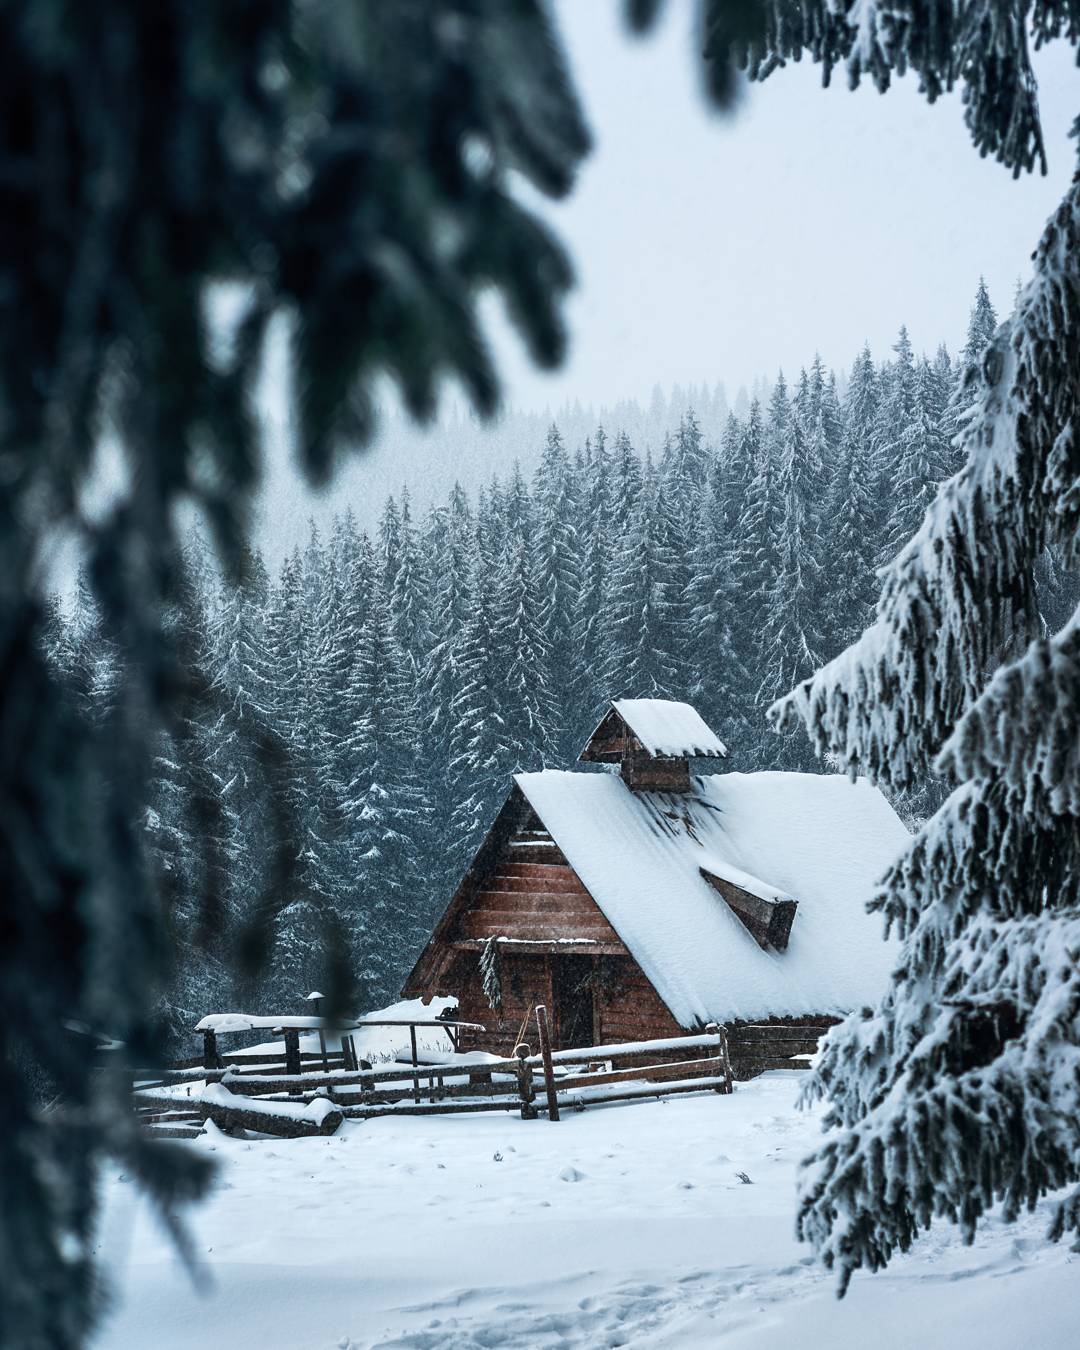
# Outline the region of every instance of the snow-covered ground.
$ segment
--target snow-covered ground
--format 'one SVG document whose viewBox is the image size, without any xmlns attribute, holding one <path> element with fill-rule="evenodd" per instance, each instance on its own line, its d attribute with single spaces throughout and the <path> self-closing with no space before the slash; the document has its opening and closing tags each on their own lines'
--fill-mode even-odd
<svg viewBox="0 0 1080 1350">
<path fill-rule="evenodd" d="M 795 1168 L 819 1131 L 817 1115 L 795 1111 L 796 1074 L 774 1073 L 740 1087 L 731 1099 L 712 1094 L 572 1112 L 557 1124 L 502 1115 L 348 1122 L 335 1138 L 244 1142 L 213 1133 L 184 1147 L 212 1150 L 221 1167 L 214 1195 L 194 1214 L 193 1227 L 210 1292 L 196 1294 L 145 1203 L 114 1169 L 108 1178 L 101 1249 L 111 1270 L 118 1305 L 96 1344 L 102 1350 L 364 1350 L 370 1347 L 736 1347 L 740 1350 L 912 1350 L 1055 1350 L 1080 1344 L 1080 1256 L 1044 1242 L 1045 1211 L 1008 1227 L 992 1222 L 969 1249 L 943 1226 L 882 1275 L 856 1275 L 847 1300 L 836 1302 L 832 1279 L 793 1238 Z"/>
</svg>

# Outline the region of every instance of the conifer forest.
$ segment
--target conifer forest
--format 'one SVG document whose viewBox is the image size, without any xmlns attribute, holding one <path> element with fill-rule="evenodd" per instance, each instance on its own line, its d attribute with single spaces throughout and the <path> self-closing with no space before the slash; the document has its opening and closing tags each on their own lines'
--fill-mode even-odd
<svg viewBox="0 0 1080 1350">
<path fill-rule="evenodd" d="M 270 789 L 289 803 L 288 843 L 297 853 L 290 894 L 274 916 L 274 954 L 255 998 L 274 1008 L 327 981 L 328 949 L 344 950 L 360 1007 L 392 1000 L 518 771 L 572 765 L 610 698 L 655 697 L 689 700 L 722 732 L 737 770 L 816 767 L 803 739 L 776 735 L 765 720 L 768 706 L 857 638 L 873 617 L 877 571 L 914 532 L 939 484 L 956 473 L 965 384 L 997 326 L 993 305 L 980 282 L 961 353 L 916 354 L 904 328 L 885 361 L 863 349 L 842 377 L 815 360 L 789 383 L 779 375 L 767 400 L 729 417 L 718 445 L 707 443 L 690 411 L 654 454 L 601 427 L 581 445 L 567 446 L 553 425 L 531 481 L 514 467 L 471 498 L 459 488 L 416 519 L 407 487 L 386 502 L 375 533 L 360 532 L 347 509 L 271 576 L 257 551 L 248 552 L 240 585 L 222 581 L 197 530 L 185 541 L 188 583 L 169 620 L 196 679 L 212 693 L 205 719 L 162 740 L 143 827 L 150 858 L 175 892 L 180 956 L 166 1014 L 178 1033 L 205 1009 L 238 1000 L 228 953 L 267 884 L 282 822 L 267 811 Z M 55 604 L 48 634 L 50 660 L 100 721 L 117 681 L 116 650 L 83 582 L 68 605 Z M 196 842 L 209 816 L 219 833 L 220 930 L 209 952 L 184 945 L 208 864 Z M 1042 600 L 1050 622 L 1075 599 L 1075 583 L 1045 559 Z M 934 793 L 929 781 L 900 796 L 901 809 L 915 816 Z M 282 747 L 269 770 L 252 749 L 266 732 Z"/>
</svg>

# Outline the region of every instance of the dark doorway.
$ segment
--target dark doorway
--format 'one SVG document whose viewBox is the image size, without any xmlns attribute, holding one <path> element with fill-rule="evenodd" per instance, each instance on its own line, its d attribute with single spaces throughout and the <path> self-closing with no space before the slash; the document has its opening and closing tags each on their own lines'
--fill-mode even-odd
<svg viewBox="0 0 1080 1350">
<path fill-rule="evenodd" d="M 553 958 L 553 998 L 555 1010 L 555 1034 L 558 1046 L 563 1049 L 587 1047 L 595 1044 L 593 1006 L 594 960 L 589 956 L 560 956 Z"/>
</svg>

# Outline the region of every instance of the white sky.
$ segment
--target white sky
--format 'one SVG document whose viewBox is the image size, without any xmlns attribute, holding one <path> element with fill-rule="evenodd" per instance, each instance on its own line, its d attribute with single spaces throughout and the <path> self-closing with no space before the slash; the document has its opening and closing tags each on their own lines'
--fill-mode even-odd
<svg viewBox="0 0 1080 1350">
<path fill-rule="evenodd" d="M 556 8 L 597 145 L 570 200 L 543 208 L 575 258 L 580 283 L 569 308 L 573 343 L 566 365 L 554 375 L 537 374 L 497 313 L 497 349 L 509 405 L 537 409 L 575 399 L 598 405 L 633 395 L 646 402 L 653 385 L 723 380 L 731 394 L 761 374 L 798 369 L 819 349 L 827 364 L 846 367 L 866 338 L 879 356 L 886 353 L 901 322 L 907 322 L 917 349 L 960 345 L 978 277 L 983 272 L 998 310 L 1007 309 L 1046 219 L 1068 185 L 1076 155 L 1066 132 L 1080 105 L 1080 78 L 1062 42 L 1036 58 L 1051 172 L 1014 180 L 1002 166 L 979 158 L 968 137 L 957 95 L 927 106 L 909 77 L 883 97 L 867 86 L 852 95 L 841 76 L 829 91 L 820 89 L 820 69 L 805 62 L 750 88 L 734 118 L 711 115 L 698 91 L 691 34 L 693 3 L 671 0 L 661 29 L 642 41 L 626 35 L 617 0 L 557 0 Z"/>
</svg>

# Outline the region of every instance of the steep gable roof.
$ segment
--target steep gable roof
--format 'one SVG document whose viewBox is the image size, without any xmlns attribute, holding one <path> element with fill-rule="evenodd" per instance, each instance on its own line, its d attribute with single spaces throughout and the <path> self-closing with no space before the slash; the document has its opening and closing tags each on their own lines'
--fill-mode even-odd
<svg viewBox="0 0 1080 1350">
<path fill-rule="evenodd" d="M 896 943 L 882 941 L 882 919 L 864 912 L 875 883 L 901 851 L 909 835 L 883 796 L 865 780 L 853 783 L 841 776 L 771 773 L 694 776 L 690 794 L 632 793 L 617 775 L 548 770 L 516 775 L 515 782 L 672 1014 L 683 1026 L 713 1020 L 844 1013 L 878 997 L 896 957 Z M 704 877 L 702 868 L 759 894 L 794 897 L 799 905 L 786 952 L 764 951 Z"/>
</svg>

